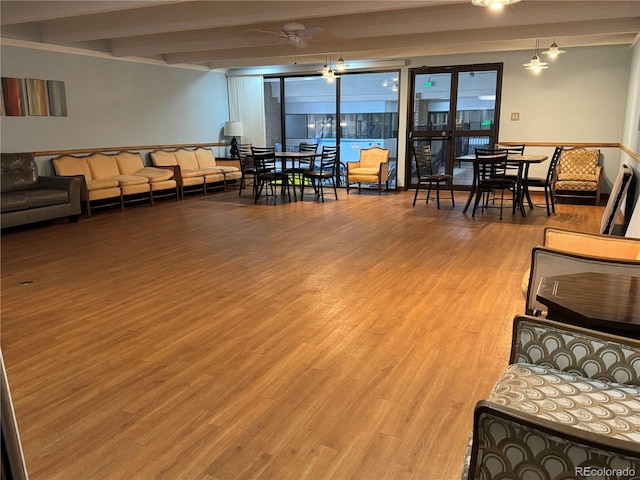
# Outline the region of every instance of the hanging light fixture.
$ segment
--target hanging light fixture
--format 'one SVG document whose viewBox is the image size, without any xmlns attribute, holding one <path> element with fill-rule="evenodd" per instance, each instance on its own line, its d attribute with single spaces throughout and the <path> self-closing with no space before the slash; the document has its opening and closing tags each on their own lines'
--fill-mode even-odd
<svg viewBox="0 0 640 480">
<path fill-rule="evenodd" d="M 538 73 L 542 70 L 548 68 L 548 64 L 545 62 L 541 62 L 538 56 L 539 45 L 539 41 L 540 40 L 536 39 L 536 48 L 535 46 L 534 54 L 529 63 L 522 64 L 525 69 L 534 71 L 534 73 Z"/>
<path fill-rule="evenodd" d="M 325 55 L 325 63 L 321 71 L 322 76 L 325 77 L 328 75 L 330 68 L 329 64 L 328 57 L 329 56 Z"/>
<path fill-rule="evenodd" d="M 494 10 L 500 10 L 505 6 L 514 4 L 519 2 L 522 0 L 471 0 L 471 3 L 475 6 L 488 7 Z"/>
<path fill-rule="evenodd" d="M 341 55 L 336 65 L 336 71 L 339 72 L 344 72 L 346 68 L 345 62 Z"/>
<path fill-rule="evenodd" d="M 554 40 L 548 50 L 541 52 L 543 54 L 547 55 L 552 58 L 556 58 L 558 55 L 566 53 L 566 51 L 562 50 L 560 50 L 554 38 Z"/>
</svg>

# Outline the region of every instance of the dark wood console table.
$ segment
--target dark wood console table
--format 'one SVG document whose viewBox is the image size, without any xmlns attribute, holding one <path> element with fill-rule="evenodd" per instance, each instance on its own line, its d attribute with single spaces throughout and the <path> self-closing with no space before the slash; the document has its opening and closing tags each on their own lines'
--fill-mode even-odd
<svg viewBox="0 0 640 480">
<path fill-rule="evenodd" d="M 548 318 L 566 323 L 634 338 L 640 339 L 640 277 L 589 272 L 546 277 L 542 278 L 536 295 L 536 299 L 548 307 Z"/>
</svg>

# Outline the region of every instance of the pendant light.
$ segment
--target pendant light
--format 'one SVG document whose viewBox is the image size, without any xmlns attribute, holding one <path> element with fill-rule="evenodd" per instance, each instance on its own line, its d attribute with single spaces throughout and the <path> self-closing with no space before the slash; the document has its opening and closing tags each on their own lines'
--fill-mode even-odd
<svg viewBox="0 0 640 480">
<path fill-rule="evenodd" d="M 554 40 L 548 50 L 541 52 L 543 54 L 547 55 L 552 58 L 556 58 L 558 55 L 566 53 L 566 51 L 562 50 L 560 50 L 554 38 Z"/>
<path fill-rule="evenodd" d="M 346 68 L 345 62 L 342 56 L 340 56 L 336 65 L 336 71 L 339 72 L 344 72 Z"/>
<path fill-rule="evenodd" d="M 538 56 L 539 45 L 539 41 L 540 40 L 536 39 L 536 45 L 535 49 L 534 54 L 529 63 L 522 64 L 525 69 L 534 71 L 534 73 L 538 73 L 542 70 L 548 68 L 548 64 L 545 62 L 541 62 Z"/>
<path fill-rule="evenodd" d="M 522 0 L 472 0 L 471 3 L 475 6 L 488 7 L 494 10 L 500 10 L 505 6 L 514 4 L 519 2 Z"/>
</svg>

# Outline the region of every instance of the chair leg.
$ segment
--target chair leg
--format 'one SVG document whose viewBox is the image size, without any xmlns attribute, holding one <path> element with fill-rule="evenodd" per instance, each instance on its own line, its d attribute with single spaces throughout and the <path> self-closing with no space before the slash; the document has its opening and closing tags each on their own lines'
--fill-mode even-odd
<svg viewBox="0 0 640 480">
<path fill-rule="evenodd" d="M 440 209 L 440 190 L 439 185 L 440 187 L 440 182 L 436 182 L 436 195 L 437 205 L 437 209 Z"/>
<path fill-rule="evenodd" d="M 550 203 L 549 193 L 547 188 L 545 186 L 544 190 L 546 207 L 547 212 L 547 216 L 549 217 L 551 216 Z"/>
<path fill-rule="evenodd" d="M 428 204 L 428 202 L 429 202 L 432 189 L 432 183 L 430 180 L 428 184 L 428 189 L 425 203 Z"/>
<path fill-rule="evenodd" d="M 336 183 L 335 178 L 332 178 L 332 184 L 334 192 L 335 198 L 337 200 L 338 200 L 337 187 Z"/>
<path fill-rule="evenodd" d="M 530 194 L 529 190 L 527 186 L 523 186 L 524 192 L 530 209 L 534 209 L 534 205 L 530 196 Z"/>
<path fill-rule="evenodd" d="M 453 182 L 451 182 L 450 187 L 451 200 L 452 202 L 452 207 L 455 207 L 455 201 L 453 189 Z"/>
<path fill-rule="evenodd" d="M 420 184 L 419 182 L 418 185 L 417 185 L 413 201 L 413 206 L 415 206 L 419 190 Z"/>
</svg>

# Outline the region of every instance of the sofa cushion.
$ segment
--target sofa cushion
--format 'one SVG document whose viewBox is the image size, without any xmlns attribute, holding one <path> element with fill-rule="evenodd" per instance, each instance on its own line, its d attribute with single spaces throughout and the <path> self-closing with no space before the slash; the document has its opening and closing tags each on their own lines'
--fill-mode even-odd
<svg viewBox="0 0 640 480">
<path fill-rule="evenodd" d="M 25 210 L 29 208 L 29 201 L 25 191 L 20 192 L 11 192 L 3 193 L 0 197 L 1 211 L 2 213 Z"/>
<path fill-rule="evenodd" d="M 181 167 L 181 169 L 192 170 L 196 170 L 200 169 L 195 152 L 189 150 L 181 149 L 174 152 L 174 154 L 178 163 Z"/>
<path fill-rule="evenodd" d="M 145 167 L 137 171 L 133 174 L 141 176 L 146 177 L 150 183 L 157 183 L 169 180 L 173 177 L 173 171 L 166 169 L 157 168 L 151 167 Z"/>
<path fill-rule="evenodd" d="M 198 148 L 194 150 L 194 152 L 199 169 L 200 168 L 205 168 L 216 167 L 216 163 L 214 155 L 210 149 L 202 148 Z"/>
<path fill-rule="evenodd" d="M 93 179 L 103 179 L 116 177 L 120 174 L 115 157 L 115 155 L 108 155 L 101 153 L 95 153 L 86 158 Z"/>
<path fill-rule="evenodd" d="M 488 400 L 538 417 L 607 436 L 640 442 L 640 388 L 633 386 L 586 378 L 579 375 L 539 365 L 518 363 L 510 365 L 492 390 Z"/>
<path fill-rule="evenodd" d="M 65 190 L 53 189 L 36 189 L 34 190 L 30 190 L 26 192 L 29 203 L 29 208 L 36 208 L 62 204 L 70 202 L 69 192 Z"/>
<path fill-rule="evenodd" d="M 118 188 L 119 184 L 118 180 L 114 178 L 103 179 L 91 180 L 86 182 L 87 188 L 89 191 L 107 189 Z"/>
<path fill-rule="evenodd" d="M 182 169 L 181 167 L 181 177 L 186 178 L 203 177 L 205 174 L 204 170 L 200 169 Z"/>
<path fill-rule="evenodd" d="M 57 176 L 70 176 L 83 175 L 87 182 L 94 179 L 93 178 L 87 162 L 87 157 L 77 157 L 69 155 L 63 155 L 52 160 L 52 163 Z"/>
<path fill-rule="evenodd" d="M 10 154 L 2 153 L 1 158 L 1 171 L 0 175 L 1 181 L 1 193 L 13 192 L 37 187 L 38 177 L 38 172 L 33 153 L 12 153 Z"/>
<path fill-rule="evenodd" d="M 567 190 L 576 191 L 597 191 L 598 186 L 597 182 L 593 181 L 556 181 L 556 190 L 561 191 Z"/>
<path fill-rule="evenodd" d="M 144 167 L 144 164 L 141 156 L 139 153 L 127 152 L 119 152 L 115 157 L 118 168 L 121 175 L 133 175 Z"/>
<path fill-rule="evenodd" d="M 65 190 L 51 189 L 32 189 L 19 192 L 9 192 L 1 196 L 1 210 L 3 213 L 13 211 L 25 210 L 31 208 L 37 208 L 63 204 L 70 202 L 69 192 Z"/>
<path fill-rule="evenodd" d="M 155 166 L 172 166 L 179 165 L 176 158 L 174 152 L 158 150 L 150 153 L 152 161 Z"/>
<path fill-rule="evenodd" d="M 131 175 L 118 175 L 112 178 L 117 179 L 119 186 L 126 186 L 146 184 L 150 182 L 148 180 L 145 176 Z"/>
</svg>

